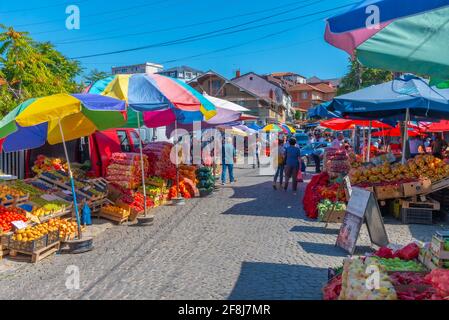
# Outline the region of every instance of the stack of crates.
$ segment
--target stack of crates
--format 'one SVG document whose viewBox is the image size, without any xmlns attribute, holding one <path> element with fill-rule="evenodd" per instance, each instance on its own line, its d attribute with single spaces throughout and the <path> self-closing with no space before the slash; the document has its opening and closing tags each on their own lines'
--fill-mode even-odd
<svg viewBox="0 0 449 320">
<path fill-rule="evenodd" d="M 401 219 L 404 224 L 429 224 L 429 225 L 433 223 L 433 211 L 436 211 L 440 209 L 440 205 L 437 201 L 430 199 L 426 201 L 417 201 L 401 200 Z"/>
</svg>

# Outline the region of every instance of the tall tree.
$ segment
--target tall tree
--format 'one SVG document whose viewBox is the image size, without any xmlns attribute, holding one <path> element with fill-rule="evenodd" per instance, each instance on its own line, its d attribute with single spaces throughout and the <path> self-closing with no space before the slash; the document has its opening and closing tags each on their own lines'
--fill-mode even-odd
<svg viewBox="0 0 449 320">
<path fill-rule="evenodd" d="M 54 48 L 52 44 L 35 42 L 29 37 L 27 32 L 19 32 L 1 25 L 0 26 L 0 69 L 0 113 L 5 114 L 20 103 L 29 98 L 44 96 L 57 93 L 66 93 L 77 92 L 80 88 L 75 81 L 75 77 L 80 74 L 81 70 L 78 62 L 69 60 Z"/>
<path fill-rule="evenodd" d="M 89 85 L 96 82 L 97 81 L 105 78 L 109 76 L 110 76 L 110 74 L 106 72 L 102 71 L 97 70 L 99 69 L 93 68 L 88 74 L 83 77 L 84 82 L 88 85 Z"/>
<path fill-rule="evenodd" d="M 340 95 L 355 91 L 362 88 L 386 82 L 392 80 L 393 76 L 392 72 L 384 70 L 363 67 L 357 60 L 350 59 L 348 68 L 348 72 L 343 79 L 336 94 Z"/>
</svg>

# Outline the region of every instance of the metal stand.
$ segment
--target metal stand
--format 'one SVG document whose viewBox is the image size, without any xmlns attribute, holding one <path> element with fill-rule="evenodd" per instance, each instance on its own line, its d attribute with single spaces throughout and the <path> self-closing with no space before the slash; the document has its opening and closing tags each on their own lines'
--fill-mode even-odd
<svg viewBox="0 0 449 320">
<path fill-rule="evenodd" d="M 178 147 L 177 149 L 178 143 L 177 123 L 177 120 L 175 120 L 175 142 L 174 146 L 175 150 L 176 172 L 176 188 L 177 194 L 176 198 L 172 198 L 172 205 L 176 206 L 180 206 L 185 205 L 185 200 L 181 195 L 180 197 L 179 186 L 179 174 L 178 155 Z"/>
</svg>

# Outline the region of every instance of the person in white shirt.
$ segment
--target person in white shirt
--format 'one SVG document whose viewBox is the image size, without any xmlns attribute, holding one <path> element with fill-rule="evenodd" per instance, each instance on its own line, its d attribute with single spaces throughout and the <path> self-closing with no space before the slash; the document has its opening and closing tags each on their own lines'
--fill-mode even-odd
<svg viewBox="0 0 449 320">
<path fill-rule="evenodd" d="M 342 147 L 342 143 L 344 139 L 344 136 L 341 134 L 339 134 L 332 142 L 331 147 L 336 149 L 340 149 Z"/>
</svg>

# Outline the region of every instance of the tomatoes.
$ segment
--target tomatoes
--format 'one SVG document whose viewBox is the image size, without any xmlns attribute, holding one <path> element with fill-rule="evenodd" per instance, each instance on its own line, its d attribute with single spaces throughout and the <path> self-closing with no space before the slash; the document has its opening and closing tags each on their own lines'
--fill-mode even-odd
<svg viewBox="0 0 449 320">
<path fill-rule="evenodd" d="M 23 209 L 15 207 L 11 207 L 5 208 L 7 207 L 0 206 L 0 228 L 4 231 L 2 232 L 7 232 L 11 230 L 12 228 L 12 222 L 15 221 L 22 221 L 26 222 L 27 220 L 25 216 L 25 212 Z"/>
</svg>

